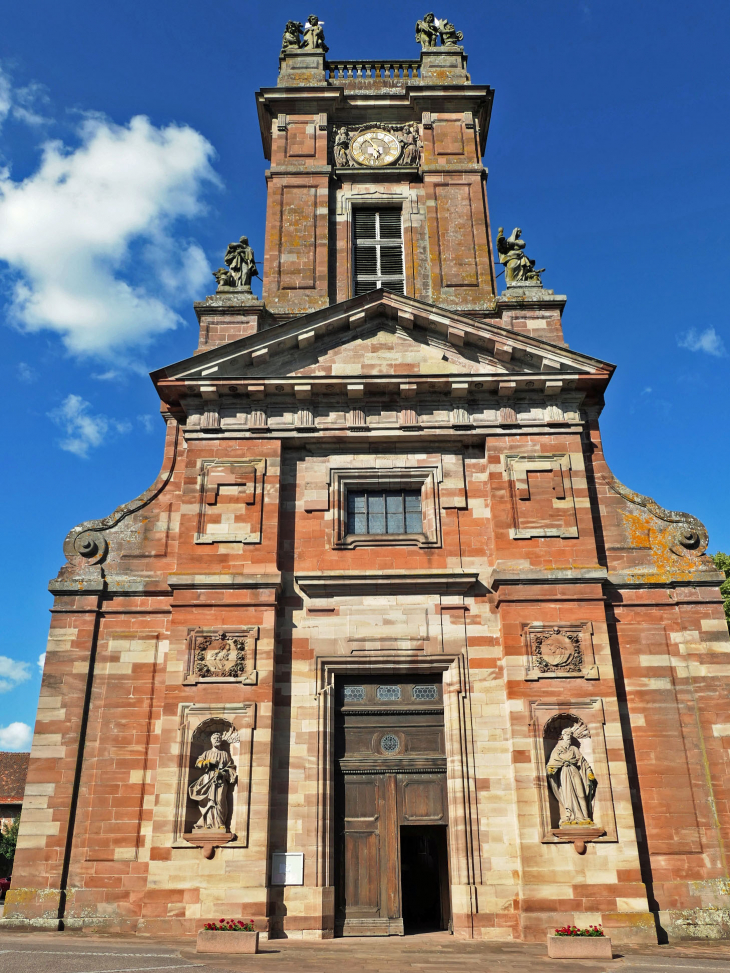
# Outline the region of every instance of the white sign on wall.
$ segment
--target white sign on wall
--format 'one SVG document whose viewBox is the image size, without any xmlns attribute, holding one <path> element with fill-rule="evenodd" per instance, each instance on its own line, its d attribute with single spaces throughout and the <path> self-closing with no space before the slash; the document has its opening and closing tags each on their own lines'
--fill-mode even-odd
<svg viewBox="0 0 730 973">
<path fill-rule="evenodd" d="M 272 885 L 304 885 L 304 853 L 283 853 L 279 852 L 272 855 Z"/>
</svg>

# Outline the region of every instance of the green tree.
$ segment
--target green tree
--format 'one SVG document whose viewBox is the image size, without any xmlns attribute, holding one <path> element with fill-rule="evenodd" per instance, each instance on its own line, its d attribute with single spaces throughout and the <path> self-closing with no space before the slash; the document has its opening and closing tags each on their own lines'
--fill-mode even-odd
<svg viewBox="0 0 730 973">
<path fill-rule="evenodd" d="M 0 875 L 7 876 L 11 874 L 16 847 L 20 820 L 19 814 L 10 825 L 4 825 L 0 837 Z"/>
<path fill-rule="evenodd" d="M 722 552 L 718 552 L 713 556 L 713 560 L 717 568 L 724 573 L 726 580 L 721 584 L 720 589 L 724 603 L 724 611 L 730 628 L 730 556 Z"/>
</svg>

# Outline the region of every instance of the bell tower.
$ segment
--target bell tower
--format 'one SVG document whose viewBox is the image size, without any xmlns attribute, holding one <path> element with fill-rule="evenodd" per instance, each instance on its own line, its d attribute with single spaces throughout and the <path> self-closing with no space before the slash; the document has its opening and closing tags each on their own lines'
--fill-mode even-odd
<svg viewBox="0 0 730 973">
<path fill-rule="evenodd" d="M 459 31 L 441 31 L 442 46 L 424 46 L 420 58 L 407 60 L 327 60 L 325 49 L 294 46 L 299 25 L 291 23 L 285 32 L 277 86 L 258 91 L 257 101 L 264 152 L 271 165 L 266 174 L 268 190 L 263 296 L 268 311 L 280 321 L 334 304 L 380 286 L 443 307 L 476 316 L 494 308 L 495 285 L 486 191 L 486 172 L 481 161 L 485 148 L 493 96 L 491 87 L 471 84 Z M 325 40 L 312 38 L 309 24 L 304 32 L 304 44 Z M 429 35 L 419 32 L 420 43 L 428 45 Z"/>
</svg>

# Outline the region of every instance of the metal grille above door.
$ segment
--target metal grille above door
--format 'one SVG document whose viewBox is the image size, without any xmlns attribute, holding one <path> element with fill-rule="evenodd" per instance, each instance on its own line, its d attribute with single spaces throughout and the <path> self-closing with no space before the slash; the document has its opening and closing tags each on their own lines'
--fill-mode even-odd
<svg viewBox="0 0 730 973">
<path fill-rule="evenodd" d="M 354 236 L 355 294 L 359 295 L 378 288 L 383 287 L 398 293 L 404 293 L 404 265 L 401 209 L 390 209 L 381 210 L 365 209 L 353 210 L 354 224 Z"/>
</svg>

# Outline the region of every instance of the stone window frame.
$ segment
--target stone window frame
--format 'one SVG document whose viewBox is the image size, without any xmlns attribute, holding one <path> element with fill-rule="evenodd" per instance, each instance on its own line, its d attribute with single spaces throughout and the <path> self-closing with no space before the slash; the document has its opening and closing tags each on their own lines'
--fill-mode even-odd
<svg viewBox="0 0 730 973">
<path fill-rule="evenodd" d="M 258 673 L 256 669 L 256 655 L 259 632 L 259 626 L 214 627 L 213 628 L 193 627 L 189 628 L 186 643 L 187 653 L 185 674 L 182 685 L 213 684 L 231 684 L 254 685 L 258 684 Z M 197 641 L 201 638 L 223 634 L 224 633 L 231 637 L 246 638 L 246 659 L 244 675 L 231 677 L 213 676 L 208 677 L 197 675 L 195 671 L 195 658 Z"/>
<path fill-rule="evenodd" d="M 540 837 L 541 844 L 570 843 L 574 839 L 553 834 L 554 826 L 551 819 L 549 783 L 547 779 L 544 736 L 546 726 L 555 716 L 568 715 L 585 724 L 590 734 L 592 766 L 598 782 L 594 813 L 595 824 L 604 829 L 605 835 L 590 839 L 599 843 L 609 843 L 618 841 L 614 802 L 605 736 L 605 719 L 603 699 L 594 697 L 580 700 L 565 699 L 560 701 L 540 699 L 530 700 L 530 731 L 534 776 L 537 785 Z"/>
<path fill-rule="evenodd" d="M 560 622 L 541 622 L 521 623 L 522 635 L 525 651 L 525 681 L 537 681 L 541 679 L 564 679 L 568 678 L 590 680 L 598 680 L 600 676 L 599 669 L 595 662 L 593 639 L 593 624 L 589 621 L 568 623 Z M 544 671 L 538 666 L 535 637 L 556 628 L 560 630 L 560 634 L 579 635 L 582 664 L 579 672 Z"/>
<path fill-rule="evenodd" d="M 570 453 L 539 454 L 507 453 L 502 456 L 504 472 L 510 482 L 510 490 L 513 512 L 513 520 L 514 526 L 509 529 L 510 539 L 526 539 L 547 537 L 568 539 L 579 537 L 571 471 L 572 467 Z M 519 503 L 524 492 L 529 490 L 528 472 L 546 472 L 559 473 L 565 500 L 571 499 L 575 527 L 537 527 L 519 528 Z"/>
<path fill-rule="evenodd" d="M 176 849 L 187 848 L 199 852 L 195 845 L 183 839 L 188 808 L 188 791 L 192 743 L 195 733 L 203 724 L 218 721 L 227 721 L 237 730 L 239 742 L 231 746 L 231 756 L 235 763 L 238 777 L 231 821 L 231 832 L 237 836 L 224 846 L 244 848 L 249 846 L 249 827 L 251 792 L 251 761 L 256 714 L 256 703 L 243 703 L 180 703 L 179 708 L 179 724 L 177 754 L 177 785 L 175 799 L 172 842 L 172 847 Z"/>
<path fill-rule="evenodd" d="M 266 459 L 259 458 L 226 460 L 209 458 L 200 460 L 198 480 L 199 494 L 199 506 L 197 528 L 194 538 L 194 544 L 238 543 L 249 544 L 260 544 L 262 539 L 263 506 L 264 500 L 264 482 L 266 471 Z M 254 516 L 258 522 L 258 529 L 247 533 L 225 533 L 207 534 L 206 529 L 208 508 L 212 491 L 217 492 L 220 486 L 237 485 L 236 481 L 211 483 L 210 468 L 219 467 L 243 468 L 251 468 L 254 472 L 253 478 L 252 499 L 243 501 L 251 505 Z"/>
<path fill-rule="evenodd" d="M 436 548 L 442 546 L 441 524 L 439 502 L 439 485 L 440 469 L 438 465 L 426 466 L 362 469 L 352 468 L 344 469 L 330 468 L 330 493 L 332 505 L 332 549 L 352 549 L 362 547 L 405 547 Z M 421 494 L 421 505 L 423 532 L 411 534 L 347 534 L 348 522 L 347 499 L 349 490 L 419 490 Z"/>
</svg>

